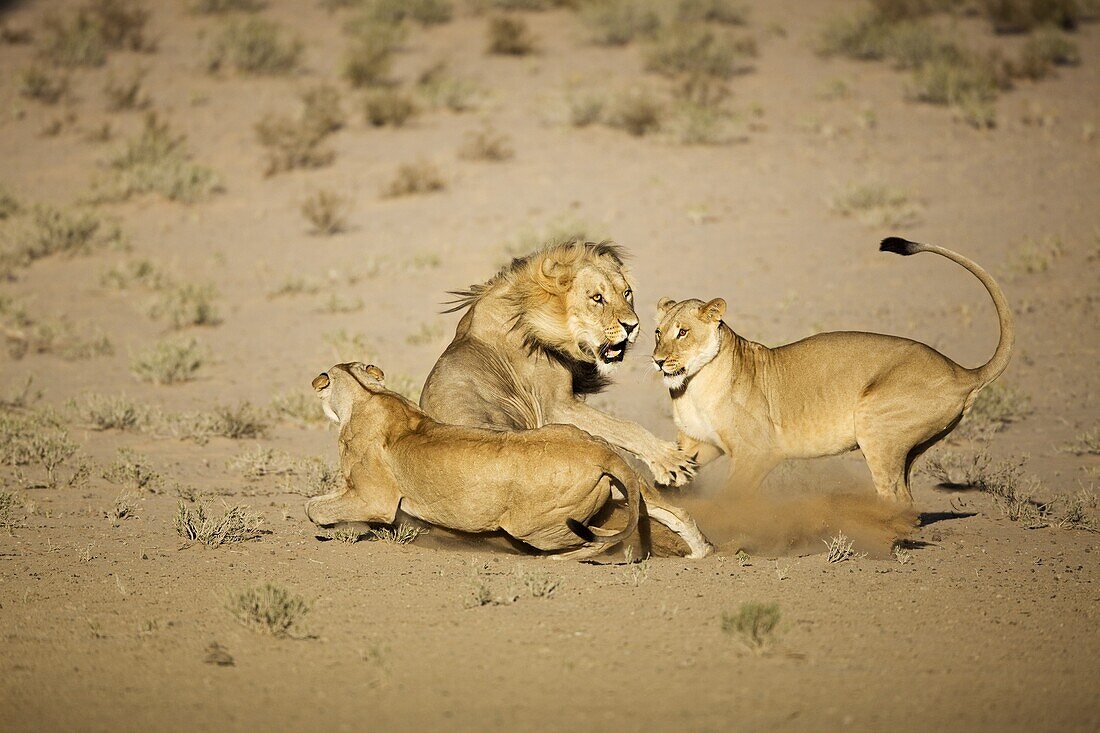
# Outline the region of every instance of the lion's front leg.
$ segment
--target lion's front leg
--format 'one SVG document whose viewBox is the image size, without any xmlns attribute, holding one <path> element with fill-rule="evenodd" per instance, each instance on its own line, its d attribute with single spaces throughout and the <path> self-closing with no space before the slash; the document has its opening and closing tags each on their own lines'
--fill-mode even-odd
<svg viewBox="0 0 1100 733">
<path fill-rule="evenodd" d="M 696 469 L 696 463 L 689 454 L 679 448 L 675 443 L 661 440 L 639 425 L 630 421 L 616 418 L 576 400 L 572 400 L 569 404 L 555 411 L 553 421 L 569 423 L 633 454 L 643 461 L 651 471 L 657 483 L 666 486 L 680 486 L 693 479 Z"/>
<path fill-rule="evenodd" d="M 679 448 L 692 457 L 698 467 L 701 467 L 710 463 L 724 454 L 723 450 L 717 446 L 691 437 L 681 432 L 678 437 L 677 441 Z"/>
</svg>

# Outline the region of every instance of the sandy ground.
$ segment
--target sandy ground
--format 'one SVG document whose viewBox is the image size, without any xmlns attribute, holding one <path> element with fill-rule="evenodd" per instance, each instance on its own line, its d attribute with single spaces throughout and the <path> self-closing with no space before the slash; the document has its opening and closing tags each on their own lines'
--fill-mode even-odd
<svg viewBox="0 0 1100 733">
<path fill-rule="evenodd" d="M 904 100 L 905 76 L 885 65 L 818 59 L 811 42 L 826 18 L 849 3 L 755 2 L 750 29 L 761 43 L 753 71 L 733 80 L 733 106 L 755 120 L 740 143 L 692 148 L 601 127 L 574 129 L 563 123 L 566 85 L 603 90 L 658 81 L 643 72 L 640 50 L 591 47 L 573 13 L 527 13 L 541 51 L 522 60 L 483 55 L 485 18 L 461 14 L 452 24 L 412 32 L 394 70 L 405 81 L 442 56 L 485 91 L 480 111 L 425 113 L 401 130 L 368 128 L 357 115 L 330 139 L 337 156 L 330 167 L 266 177 L 252 125 L 265 113 L 293 110 L 297 89 L 338 75 L 342 14 L 280 0 L 263 15 L 292 24 L 306 40 L 305 70 L 290 78 L 209 77 L 198 63 L 215 19 L 184 14 L 176 2 L 151 3 L 156 54 L 113 53 L 106 68 L 72 73 L 72 100 L 52 108 L 19 98 L 14 71 L 30 63 L 33 47 L 0 44 L 0 183 L 24 202 L 71 203 L 83 194 L 102 160 L 141 125 L 141 113 L 106 113 L 101 88 L 109 73 L 143 66 L 154 106 L 224 180 L 225 193 L 189 207 L 151 196 L 99 207 L 120 220 L 133 251 L 41 260 L 0 288 L 43 318 L 65 318 L 111 337 L 116 354 L 73 362 L 48 353 L 0 360 L 8 392 L 30 377 L 55 409 L 87 393 L 123 394 L 171 413 L 309 390 L 309 380 L 337 358 L 322 336 L 340 329 L 365 336 L 367 356 L 391 374 L 420 382 L 445 344 L 457 318 L 438 314 L 446 291 L 488 278 L 518 236 L 562 221 L 583 223 L 629 248 L 645 335 L 659 297 L 726 297 L 729 325 L 747 337 L 775 345 L 821 330 L 876 330 L 921 339 L 968 366 L 987 359 L 997 339 L 993 307 L 974 278 L 939 257 L 893 258 L 875 252 L 878 239 L 892 232 L 962 250 L 1000 277 L 1018 316 L 1019 346 L 1003 382 L 1031 397 L 1032 412 L 997 435 L 988 449 L 997 458 L 1023 456 L 1048 497 L 1095 486 L 1100 462 L 1060 448 L 1096 423 L 1100 141 L 1086 133 L 1100 122 L 1100 26 L 1086 25 L 1077 35 L 1084 63 L 1042 83 L 1023 83 L 998 100 L 999 127 L 984 133 L 952 120 L 950 111 Z M 186 545 L 173 529 L 176 489 L 141 495 L 135 518 L 113 523 L 102 516 L 120 490 L 98 476 L 78 488 L 24 489 L 5 466 L 2 481 L 31 508 L 11 534 L 0 533 L 0 724 L 3 730 L 578 730 L 1096 730 L 1100 725 L 1100 592 L 1096 534 L 1012 523 L 982 493 L 939 490 L 923 475 L 913 490 L 922 521 L 906 543 L 911 560 L 903 565 L 880 547 L 851 562 L 828 564 L 816 534 L 843 528 L 842 518 L 809 515 L 794 549 L 752 548 L 747 566 L 728 550 L 701 562 L 658 556 L 639 566 L 614 555 L 598 564 L 564 563 L 521 554 L 501 542 L 462 542 L 435 530 L 411 544 L 321 542 L 281 476 L 248 482 L 225 462 L 255 444 L 335 461 L 335 432 L 281 422 L 262 440 L 193 443 L 153 434 L 91 430 L 68 412 L 70 434 L 101 468 L 124 446 L 146 456 L 174 487 L 247 505 L 265 516 L 268 533 L 256 541 L 212 549 Z M 100 272 L 134 258 L 149 258 L 185 281 L 215 283 L 223 323 L 189 330 L 211 354 L 193 382 L 155 387 L 130 376 L 130 356 L 164 335 L 165 325 L 142 314 L 148 295 L 101 288 Z M 312 605 L 296 638 L 274 639 L 241 626 L 225 608 L 226 594 L 267 580 L 294 590 Z M 673 436 L 667 396 L 647 365 L 651 342 L 644 335 L 599 406 Z M 872 179 L 906 189 L 921 208 L 918 222 L 896 233 L 831 213 L 827 200 L 844 187 Z M 777 501 L 838 491 L 872 492 L 859 453 L 796 466 L 773 477 L 766 492 Z M 741 515 L 721 500 L 721 464 L 680 496 L 706 531 L 732 542 L 737 532 L 795 527 L 784 512 Z M 722 616 L 749 601 L 779 603 L 782 617 L 774 644 L 754 655 L 722 628 Z M 327 238 L 311 236 L 297 206 L 319 187 L 351 197 L 350 232 Z M 438 164 L 449 184 L 443 193 L 388 200 L 378 194 L 397 166 L 422 157 Z M 456 150 L 485 118 L 510 137 L 517 155 L 501 164 L 460 160 Z M 1027 275 L 1013 265 L 1026 238 L 1061 237 L 1065 250 L 1046 271 Z M 274 299 L 267 295 L 292 274 L 323 279 L 340 275 L 320 294 Z M 10 6 L 0 18 L 13 27 L 38 27 L 43 3 Z M 82 133 L 109 119 L 117 134 L 111 143 L 89 143 Z M 68 106 L 78 117 L 58 136 L 39 132 Z M 525 576 L 560 582 L 547 598 L 527 592 Z M 332 292 L 364 308 L 348 313 L 324 312 Z M 851 95 L 828 100 L 820 93 L 836 79 L 847 79 Z M 212 641 L 228 650 L 233 666 L 205 662 Z M 486 605 L 471 603 L 479 585 L 506 602 Z M 871 130 L 856 122 L 868 108 L 878 121 Z"/>
</svg>

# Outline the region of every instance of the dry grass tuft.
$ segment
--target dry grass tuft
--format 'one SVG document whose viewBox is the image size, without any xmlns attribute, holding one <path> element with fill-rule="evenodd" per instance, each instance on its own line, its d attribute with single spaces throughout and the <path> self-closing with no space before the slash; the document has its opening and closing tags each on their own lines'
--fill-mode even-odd
<svg viewBox="0 0 1100 733">
<path fill-rule="evenodd" d="M 491 125 L 485 124 L 480 130 L 468 132 L 459 153 L 459 157 L 469 160 L 478 160 L 500 162 L 511 158 L 515 155 L 509 137 L 494 130 Z"/>
<path fill-rule="evenodd" d="M 401 127 L 413 116 L 417 113 L 417 107 L 411 96 L 397 89 L 389 87 L 368 90 L 363 101 L 363 110 L 366 121 L 373 126 L 378 127 L 386 126 Z"/>
<path fill-rule="evenodd" d="M 160 341 L 133 357 L 131 364 L 131 372 L 140 380 L 160 385 L 169 385 L 190 381 L 205 361 L 205 351 L 195 339 L 183 339 L 173 338 Z"/>
<path fill-rule="evenodd" d="M 150 305 L 148 309 L 149 316 L 157 320 L 167 321 L 175 330 L 191 326 L 216 325 L 222 322 L 215 302 L 218 293 L 212 284 L 184 284 L 164 288 Z"/>
<path fill-rule="evenodd" d="M 284 116 L 267 115 L 255 125 L 255 130 L 259 141 L 266 151 L 267 159 L 266 175 L 297 169 L 319 168 L 331 164 L 336 153 L 322 144 L 331 131 L 331 118 L 309 112 L 308 104 L 299 120 Z"/>
<path fill-rule="evenodd" d="M 201 503 L 190 506 L 180 499 L 174 521 L 174 526 L 178 534 L 190 542 L 197 542 L 208 547 L 217 547 L 222 545 L 248 541 L 259 538 L 264 532 L 259 528 L 263 522 L 263 517 L 253 513 L 245 507 L 235 505 L 225 507 L 225 511 L 220 517 L 215 517 L 209 504 Z"/>
<path fill-rule="evenodd" d="M 857 559 L 865 556 L 855 552 L 853 548 L 853 541 L 849 538 L 841 531 L 835 536 L 827 540 L 821 540 L 827 548 L 827 554 L 826 559 L 828 563 L 835 564 Z"/>
<path fill-rule="evenodd" d="M 398 27 L 388 26 L 370 25 L 355 33 L 352 41 L 344 55 L 342 69 L 344 78 L 354 87 L 380 86 L 388 83 L 393 61 L 393 52 L 403 40 L 404 34 Z"/>
<path fill-rule="evenodd" d="M 660 130 L 666 111 L 665 103 L 647 88 L 634 88 L 620 93 L 613 100 L 604 120 L 608 126 L 623 130 L 634 136 L 643 136 Z"/>
<path fill-rule="evenodd" d="M 414 163 L 401 164 L 394 178 L 383 190 L 382 195 L 389 198 L 443 191 L 446 187 L 446 182 L 435 165 L 426 160 L 420 160 Z"/>
<path fill-rule="evenodd" d="M 106 336 L 98 335 L 92 330 L 89 338 L 89 329 L 75 327 L 67 320 L 54 321 L 34 318 L 30 316 L 25 307 L 6 296 L 0 295 L 0 333 L 3 337 L 10 357 L 18 360 L 29 354 L 54 354 L 66 360 L 72 361 L 113 354 L 114 350 L 111 342 Z"/>
<path fill-rule="evenodd" d="M 207 70 L 212 74 L 231 66 L 239 73 L 254 75 L 283 75 L 291 73 L 298 68 L 304 46 L 300 38 L 284 39 L 282 26 L 274 21 L 252 17 L 242 21 L 233 21 L 217 36 L 208 54 L 206 61 Z"/>
<path fill-rule="evenodd" d="M 103 512 L 104 516 L 116 524 L 120 524 L 123 520 L 136 518 L 137 514 L 137 498 L 133 493 L 123 490 L 115 499 L 111 506 Z"/>
<path fill-rule="evenodd" d="M 191 11 L 198 14 L 214 15 L 235 12 L 257 12 L 265 8 L 267 3 L 262 0 L 195 0 L 190 7 Z"/>
<path fill-rule="evenodd" d="M 1094 3 L 1080 0 L 982 0 L 978 4 L 981 12 L 989 21 L 996 33 L 1022 33 L 1044 25 L 1052 25 L 1067 30 L 1075 29 L 1083 20 L 1095 16 L 1096 8 Z"/>
<path fill-rule="evenodd" d="M 154 291 L 159 291 L 171 285 L 171 278 L 151 261 L 146 259 L 128 261 L 119 265 L 112 266 L 102 273 L 100 280 L 101 286 L 108 289 L 124 291 L 136 287 L 140 287 Z"/>
<path fill-rule="evenodd" d="M 301 119 L 302 125 L 312 128 L 323 134 L 332 133 L 342 128 L 345 123 L 345 116 L 342 109 L 339 89 L 329 84 L 319 84 L 305 90 L 299 95 L 303 105 Z"/>
<path fill-rule="evenodd" d="M 228 597 L 226 606 L 230 613 L 242 624 L 256 631 L 278 637 L 290 636 L 292 631 L 309 611 L 309 607 L 303 598 L 277 585 L 269 583 L 232 594 Z"/>
<path fill-rule="evenodd" d="M 830 207 L 833 212 L 846 217 L 854 217 L 866 226 L 883 229 L 895 229 L 913 225 L 918 219 L 919 207 L 910 201 L 907 192 L 877 182 L 854 185 L 834 196 L 830 203 Z"/>
<path fill-rule="evenodd" d="M 231 439 L 254 439 L 266 437 L 270 426 L 269 417 L 265 410 L 255 408 L 247 400 L 231 405 L 218 405 L 208 412 L 186 413 L 172 417 L 168 422 L 169 431 L 182 440 L 191 440 L 203 446 L 213 437 L 223 437 Z"/>
<path fill-rule="evenodd" d="M 76 464 L 65 483 L 70 486 L 82 485 L 87 479 L 89 471 L 88 465 L 78 457 L 78 447 L 69 437 L 56 415 L 45 412 L 0 412 L 0 465 L 8 465 L 16 468 L 15 480 L 28 488 L 57 488 L 62 482 L 61 470 L 70 459 L 77 458 Z M 42 480 L 36 481 L 22 473 L 25 466 L 41 470 Z"/>
<path fill-rule="evenodd" d="M 742 603 L 736 614 L 725 612 L 722 616 L 721 627 L 724 632 L 737 635 L 742 643 L 753 653 L 762 653 L 773 640 L 773 636 L 782 617 L 777 603 L 764 604 L 753 602 Z"/>
<path fill-rule="evenodd" d="M 1019 60 L 1012 65 L 1012 74 L 1035 80 L 1041 79 L 1051 75 L 1056 66 L 1075 66 L 1080 64 L 1081 58 L 1077 44 L 1064 33 L 1054 28 L 1044 27 L 1033 34 L 1021 49 Z"/>
<path fill-rule="evenodd" d="M 1100 428 L 1093 428 L 1093 429 L 1081 432 L 1069 443 L 1063 446 L 1062 450 L 1079 456 L 1086 455 L 1100 455 Z"/>
<path fill-rule="evenodd" d="M 705 26 L 690 24 L 674 24 L 663 29 L 645 55 L 647 69 L 667 76 L 708 77 L 726 79 L 749 70 L 746 60 L 757 55 L 757 45 L 751 37 L 736 37 L 728 32 Z"/>
<path fill-rule="evenodd" d="M 403 545 L 410 544 L 427 531 L 420 527 L 399 522 L 397 525 L 372 528 L 366 533 L 367 539 L 381 541 L 392 544 Z"/>
<path fill-rule="evenodd" d="M 308 425 L 323 423 L 326 419 L 320 406 L 320 402 L 315 396 L 301 392 L 291 392 L 291 393 L 275 396 L 270 403 L 269 411 L 274 419 L 286 419 L 303 424 Z"/>
<path fill-rule="evenodd" d="M 157 193 L 170 200 L 191 203 L 202 200 L 221 190 L 220 178 L 212 169 L 191 162 L 184 135 L 173 135 L 167 123 L 159 120 L 155 113 L 146 114 L 142 134 L 128 141 L 122 151 L 109 161 L 109 175 L 95 185 L 92 197 L 95 202 L 126 200 L 137 194 Z"/>
<path fill-rule="evenodd" d="M 740 3 L 729 0 L 679 0 L 676 9 L 676 19 L 681 22 L 689 23 L 706 22 L 721 23 L 731 25 L 747 25 L 749 12 L 748 8 Z"/>
<path fill-rule="evenodd" d="M 151 408 L 136 403 L 124 395 L 105 395 L 92 393 L 84 396 L 79 402 L 75 400 L 70 403 L 84 423 L 97 430 L 112 430 L 140 432 L 148 428 L 152 422 L 155 413 Z"/>
<path fill-rule="evenodd" d="M 112 111 L 139 110 L 148 108 L 151 104 L 151 99 L 143 92 L 143 84 L 146 71 L 142 69 L 137 69 L 128 78 L 118 79 L 112 72 L 102 89 L 107 99 L 107 110 Z"/>
<path fill-rule="evenodd" d="M 116 458 L 102 474 L 104 479 L 132 491 L 154 491 L 160 487 L 163 482 L 162 476 L 152 468 L 147 459 L 128 449 L 119 449 Z"/>
<path fill-rule="evenodd" d="M 596 0 L 582 5 L 580 15 L 582 22 L 588 27 L 590 37 L 594 43 L 601 45 L 616 46 L 625 45 L 637 39 L 653 39 L 661 25 L 661 17 L 656 4 L 647 0 Z"/>
<path fill-rule="evenodd" d="M 47 104 L 55 104 L 67 94 L 69 87 L 69 79 L 65 75 L 47 70 L 35 65 L 24 69 L 19 75 L 19 92 L 21 96 Z"/>
<path fill-rule="evenodd" d="M 144 37 L 144 28 L 150 15 L 141 3 L 130 0 L 87 0 L 69 14 L 48 13 L 43 20 L 43 38 L 40 49 L 41 55 L 55 65 L 68 67 L 81 66 L 94 67 L 104 65 L 109 50 L 152 51 L 154 46 Z"/>
<path fill-rule="evenodd" d="M 446 108 L 453 112 L 460 113 L 476 108 L 478 101 L 478 86 L 471 81 L 450 74 L 446 60 L 441 60 L 432 64 L 418 75 L 417 90 L 433 109 Z"/>
<path fill-rule="evenodd" d="M 520 17 L 506 16 L 491 17 L 487 30 L 488 41 L 487 46 L 487 53 L 499 55 L 518 56 L 527 55 L 534 52 L 535 48 L 534 39 L 525 20 Z"/>
<path fill-rule="evenodd" d="M 26 210 L 18 210 L 9 217 L 14 220 L 0 231 L 0 274 L 8 277 L 15 268 L 27 266 L 40 259 L 56 255 L 71 256 L 88 254 L 98 249 L 121 246 L 122 240 L 121 230 L 115 225 L 104 220 L 92 210 L 77 208 L 64 208 L 42 204 L 37 204 Z"/>
<path fill-rule="evenodd" d="M 451 0 L 366 0 L 364 10 L 365 18 L 376 23 L 388 25 L 396 25 L 408 20 L 415 21 L 426 26 L 448 23 L 453 18 L 454 8 Z"/>
<path fill-rule="evenodd" d="M 1031 401 L 1029 396 L 1013 388 L 999 384 L 994 384 L 987 387 L 979 393 L 970 410 L 951 436 L 958 438 L 986 441 L 1009 425 L 1020 421 L 1031 412 Z"/>
<path fill-rule="evenodd" d="M 349 204 L 347 199 L 333 192 L 321 189 L 302 202 L 301 209 L 302 214 L 312 226 L 311 234 L 329 236 L 346 231 L 348 227 L 346 215 Z"/>
</svg>

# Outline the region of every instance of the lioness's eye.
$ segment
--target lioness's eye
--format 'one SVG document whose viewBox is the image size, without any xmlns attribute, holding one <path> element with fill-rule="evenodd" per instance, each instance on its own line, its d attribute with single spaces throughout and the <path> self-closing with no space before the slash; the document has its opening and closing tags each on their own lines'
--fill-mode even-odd
<svg viewBox="0 0 1100 733">
<path fill-rule="evenodd" d="M 630 299 L 632 296 L 632 290 L 628 289 L 626 290 L 625 290 L 623 294 L 625 299 Z"/>
<path fill-rule="evenodd" d="M 597 294 L 592 295 L 591 298 L 594 302 L 598 304 L 603 302 L 603 298 L 602 294 L 597 293 Z"/>
<path fill-rule="evenodd" d="M 682 338 L 687 335 L 688 331 L 687 329 L 680 328 L 677 334 L 677 339 Z"/>
<path fill-rule="evenodd" d="M 661 335 L 661 333 L 660 329 L 658 329 L 655 331 L 655 335 L 657 339 L 659 339 Z"/>
</svg>

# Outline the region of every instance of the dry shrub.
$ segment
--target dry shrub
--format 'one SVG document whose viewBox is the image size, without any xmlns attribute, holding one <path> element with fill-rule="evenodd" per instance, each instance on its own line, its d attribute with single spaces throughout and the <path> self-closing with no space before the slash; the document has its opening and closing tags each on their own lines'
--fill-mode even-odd
<svg viewBox="0 0 1100 733">
<path fill-rule="evenodd" d="M 71 256 L 88 254 L 98 249 L 121 246 L 122 235 L 117 225 L 107 222 L 93 211 L 80 208 L 63 208 L 50 205 L 36 204 L 28 210 L 12 214 L 15 219 L 0 231 L 0 274 L 10 275 L 11 271 L 18 267 L 26 267 L 40 259 L 56 255 Z"/>
<path fill-rule="evenodd" d="M 301 119 L 302 125 L 313 128 L 325 134 L 332 133 L 344 127 L 345 119 L 340 100 L 340 91 L 334 86 L 322 83 L 309 88 L 300 94 L 300 98 L 303 104 Z"/>
<path fill-rule="evenodd" d="M 505 135 L 497 132 L 487 123 L 481 130 L 468 132 L 459 153 L 460 157 L 468 160 L 503 161 L 514 157 L 514 151 L 510 144 L 510 139 Z"/>
<path fill-rule="evenodd" d="M 1069 443 L 1064 446 L 1062 450 L 1079 456 L 1086 455 L 1100 455 L 1100 428 L 1093 428 L 1093 429 L 1081 432 Z"/>
<path fill-rule="evenodd" d="M 1049 76 L 1055 66 L 1077 66 L 1081 59 L 1078 47 L 1066 34 L 1054 28 L 1046 27 L 1037 31 L 1030 37 L 1021 50 L 1019 60 L 1011 66 L 1014 75 L 1036 80 Z"/>
<path fill-rule="evenodd" d="M 189 326 L 216 325 L 222 322 L 215 302 L 218 293 L 212 284 L 188 284 L 169 287 L 163 290 L 149 306 L 147 314 L 154 319 L 167 321 L 172 328 L 179 329 Z"/>
<path fill-rule="evenodd" d="M 604 121 L 611 127 L 624 130 L 632 135 L 641 136 L 660 130 L 666 111 L 665 104 L 653 93 L 645 88 L 636 88 L 618 94 L 614 99 Z"/>
<path fill-rule="evenodd" d="M 315 120 L 308 119 L 304 116 L 296 120 L 289 117 L 268 115 L 256 124 L 255 129 L 259 141 L 266 151 L 267 159 L 265 175 L 270 175 L 295 169 L 319 168 L 330 164 L 335 159 L 335 152 L 322 144 L 329 134 L 325 127 L 317 125 Z"/>
<path fill-rule="evenodd" d="M 433 109 L 446 108 L 453 112 L 463 112 L 475 108 L 477 104 L 478 88 L 473 82 L 450 74 L 446 60 L 441 60 L 432 64 L 418 75 L 417 90 Z"/>
<path fill-rule="evenodd" d="M 289 636 L 294 629 L 309 610 L 308 604 L 299 596 L 277 585 L 267 584 L 229 595 L 226 608 L 243 625 L 259 632 L 279 637 Z"/>
<path fill-rule="evenodd" d="M 442 191 L 446 188 L 446 182 L 435 165 L 426 160 L 420 160 L 413 163 L 402 164 L 398 169 L 394 178 L 383 190 L 383 196 L 388 198 Z"/>
<path fill-rule="evenodd" d="M 393 52 L 404 38 L 400 29 L 390 26 L 371 25 L 356 33 L 343 58 L 343 75 L 352 86 L 360 87 L 385 85 L 388 81 L 393 61 Z"/>
<path fill-rule="evenodd" d="M 645 53 L 646 69 L 668 76 L 708 76 L 727 79 L 750 68 L 744 61 L 757 55 L 756 41 L 750 37 L 737 38 L 730 33 L 699 25 L 676 24 L 667 27 L 659 34 L 656 41 Z"/>
<path fill-rule="evenodd" d="M 304 45 L 299 38 L 283 39 L 283 27 L 275 22 L 260 18 L 251 17 L 244 21 L 232 21 L 215 39 L 208 54 L 206 62 L 207 70 L 212 74 L 230 66 L 240 73 L 255 75 L 281 75 L 290 73 L 298 68 Z"/>
<path fill-rule="evenodd" d="M 259 538 L 263 533 L 260 528 L 264 517 L 253 513 L 247 507 L 237 506 L 226 506 L 223 515 L 215 516 L 210 505 L 206 503 L 200 503 L 190 507 L 181 499 L 177 505 L 177 510 L 174 520 L 174 526 L 178 534 L 191 542 L 198 542 L 209 547 L 217 547 L 222 545 L 247 541 Z"/>
<path fill-rule="evenodd" d="M 19 76 L 19 92 L 21 96 L 47 104 L 55 104 L 65 96 L 69 87 L 69 78 L 62 74 L 51 72 L 36 65 L 24 69 Z"/>
<path fill-rule="evenodd" d="M 919 207 L 910 201 L 907 192 L 876 182 L 851 186 L 832 198 L 830 205 L 831 211 L 846 217 L 854 217 L 867 226 L 882 229 L 893 229 L 913 225 L 918 219 Z"/>
<path fill-rule="evenodd" d="M 155 291 L 161 290 L 171 285 L 171 278 L 149 260 L 129 260 L 123 264 L 110 267 L 100 277 L 101 287 L 117 290 L 126 290 L 138 286 Z"/>
<path fill-rule="evenodd" d="M 191 11 L 198 14 L 223 14 L 233 12 L 258 12 L 266 7 L 266 3 L 262 0 L 196 0 L 191 5 Z"/>
<path fill-rule="evenodd" d="M 169 385 L 190 381 L 205 361 L 205 353 L 195 339 L 167 339 L 158 342 L 148 349 L 137 354 L 131 361 L 131 371 L 138 379 L 160 385 Z"/>
<path fill-rule="evenodd" d="M 0 221 L 8 220 L 22 211 L 23 207 L 19 200 L 2 186 L 0 186 Z"/>
<path fill-rule="evenodd" d="M 454 8 L 451 0 L 366 0 L 364 11 L 365 17 L 376 23 L 394 25 L 411 19 L 426 26 L 447 23 L 453 18 Z"/>
<path fill-rule="evenodd" d="M 275 419 L 287 419 L 307 425 L 322 423 L 327 419 L 324 415 L 319 401 L 314 395 L 301 392 L 292 392 L 287 394 L 277 395 L 271 401 L 269 411 Z"/>
<path fill-rule="evenodd" d="M 17 468 L 16 480 L 29 488 L 55 488 L 62 483 L 61 469 L 71 458 L 78 457 L 76 464 L 65 483 L 70 486 L 82 484 L 87 479 L 88 467 L 78 456 L 78 447 L 71 439 L 55 414 L 48 412 L 1 412 L 0 417 L 0 464 Z M 40 481 L 33 481 L 22 473 L 22 467 L 40 468 L 44 479 Z"/>
<path fill-rule="evenodd" d="M 205 445 L 212 437 L 223 437 L 236 440 L 261 438 L 266 437 L 270 426 L 268 413 L 264 410 L 255 408 L 246 400 L 233 405 L 218 405 L 208 412 L 186 413 L 174 416 L 168 420 L 168 427 L 171 433 L 182 440 L 190 440 L 200 445 Z"/>
<path fill-rule="evenodd" d="M 980 4 L 981 11 L 990 22 L 997 33 L 1021 33 L 1043 25 L 1054 25 L 1067 30 L 1075 29 L 1083 20 L 1095 16 L 1095 5 L 1084 0 L 982 0 Z"/>
<path fill-rule="evenodd" d="M 92 196 L 94 201 L 122 201 L 139 194 L 156 193 L 170 200 L 191 203 L 205 199 L 222 189 L 219 177 L 212 169 L 192 162 L 186 146 L 186 136 L 172 134 L 167 122 L 160 121 L 154 112 L 146 115 L 142 132 L 139 136 L 128 141 L 122 151 L 108 161 L 109 174 L 95 184 Z"/>
<path fill-rule="evenodd" d="M 69 361 L 86 359 L 98 356 L 110 355 L 114 353 L 113 345 L 107 337 L 89 330 L 76 328 L 66 319 L 55 321 L 31 316 L 23 305 L 6 296 L 0 296 L 0 333 L 4 338 L 9 356 L 17 360 L 29 354 L 52 354 Z"/>
<path fill-rule="evenodd" d="M 952 436 L 972 440 L 988 440 L 1009 425 L 1019 421 L 1032 412 L 1030 396 L 1016 389 L 999 384 L 992 384 L 982 390 Z"/>
<path fill-rule="evenodd" d="M 137 403 L 124 395 L 107 395 L 91 393 L 86 395 L 78 402 L 74 401 L 72 405 L 76 410 L 78 416 L 84 423 L 97 430 L 141 431 L 150 426 L 155 412 L 148 407 Z"/>
<path fill-rule="evenodd" d="M 43 57 L 58 66 L 100 66 L 105 63 L 108 51 L 122 49 L 138 51 L 152 51 L 152 45 L 144 38 L 144 27 L 150 14 L 140 3 L 127 0 L 89 0 L 67 15 L 51 13 L 43 19 L 43 39 L 40 50 Z"/>
<path fill-rule="evenodd" d="M 687 23 L 704 22 L 722 23 L 732 25 L 744 25 L 748 23 L 748 9 L 742 4 L 728 0 L 679 0 L 676 9 L 676 17 L 678 21 Z"/>
<path fill-rule="evenodd" d="M 126 519 L 132 519 L 137 517 L 137 497 L 127 491 L 122 491 L 115 499 L 111 506 L 103 512 L 105 517 L 117 524 Z"/>
<path fill-rule="evenodd" d="M 661 20 L 656 4 L 647 0 L 595 0 L 584 4 L 581 8 L 580 18 L 589 29 L 589 34 L 593 42 L 602 45 L 619 46 L 627 44 L 637 39 L 652 39 L 660 28 Z"/>
<path fill-rule="evenodd" d="M 118 450 L 117 457 L 103 473 L 103 478 L 111 482 L 133 491 L 156 491 L 163 482 L 162 476 L 152 467 L 147 458 L 138 454 L 131 450 L 122 448 Z"/>
<path fill-rule="evenodd" d="M 487 53 L 500 55 L 521 56 L 532 53 L 535 49 L 534 39 L 525 20 L 521 18 L 506 15 L 491 18 L 487 30 L 488 41 L 487 46 Z"/>
<path fill-rule="evenodd" d="M 146 108 L 151 105 L 151 101 L 147 95 L 143 93 L 143 81 L 146 73 L 145 69 L 136 69 L 128 78 L 120 80 L 112 73 L 105 84 L 103 90 L 107 100 L 107 107 L 109 111 L 137 110 Z"/>
<path fill-rule="evenodd" d="M 347 227 L 346 211 L 349 203 L 347 199 L 331 191 L 321 190 L 306 199 L 301 206 L 302 214 L 312 226 L 311 232 L 318 235 L 329 236 L 346 231 Z"/>
<path fill-rule="evenodd" d="M 367 122 L 373 126 L 378 127 L 386 126 L 401 127 L 417 112 L 416 104 L 408 94 L 394 88 L 388 87 L 368 90 L 363 101 L 364 116 Z"/>
<path fill-rule="evenodd" d="M 570 124 L 576 127 L 585 127 L 601 120 L 606 104 L 606 100 L 602 94 L 591 92 L 569 93 L 567 100 L 569 120 Z"/>
</svg>

